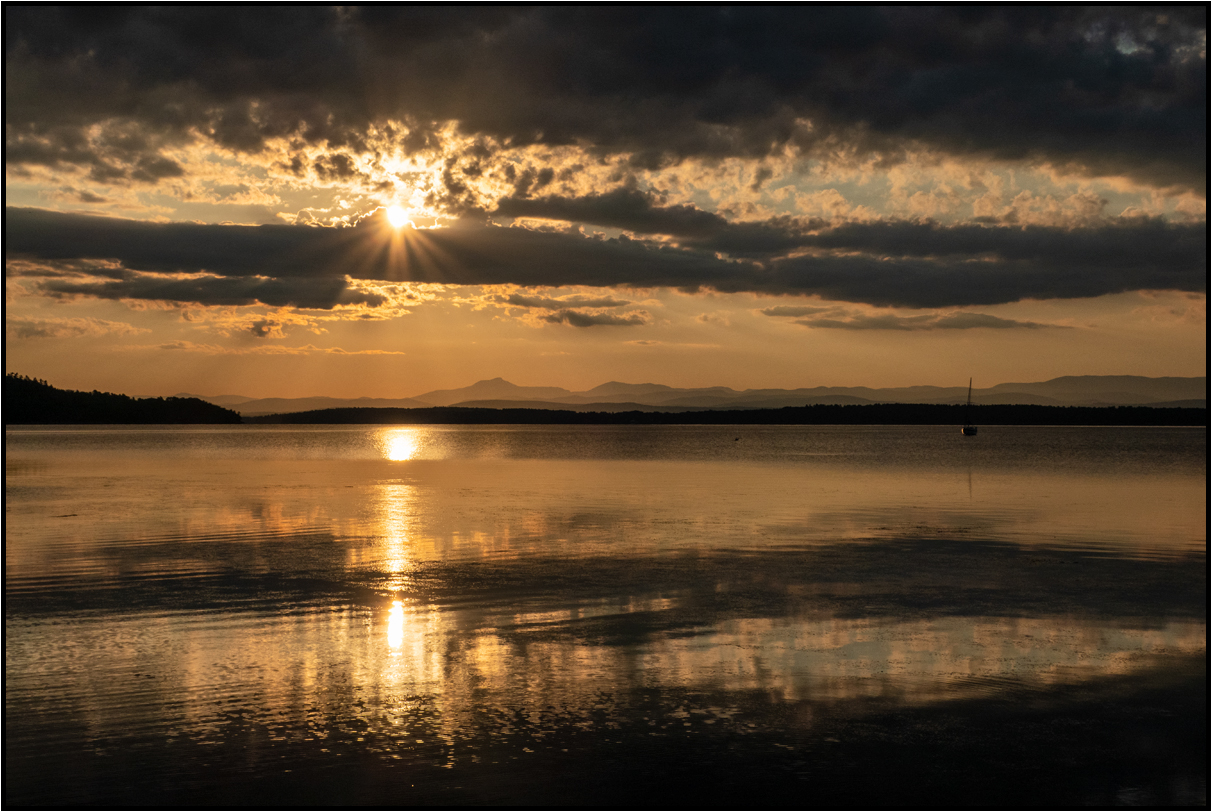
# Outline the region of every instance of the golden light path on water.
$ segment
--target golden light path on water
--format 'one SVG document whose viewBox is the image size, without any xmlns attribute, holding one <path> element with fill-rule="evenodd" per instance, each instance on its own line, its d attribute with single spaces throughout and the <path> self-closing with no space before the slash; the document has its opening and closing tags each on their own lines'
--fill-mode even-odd
<svg viewBox="0 0 1212 812">
<path fill-rule="evenodd" d="M 739 445 L 736 430 L 625 434 L 621 451 L 610 432 L 567 432 L 557 447 L 548 435 L 522 430 L 388 428 L 119 436 L 119 452 L 60 451 L 99 435 L 48 435 L 28 451 L 10 434 L 6 459 L 6 704 L 50 708 L 98 742 L 141 730 L 221 742 L 233 718 L 258 719 L 274 737 L 322 741 L 350 729 L 386 754 L 432 752 L 443 765 L 471 763 L 477 736 L 504 743 L 559 730 L 604 731 L 634 723 L 656 732 L 738 724 L 749 696 L 787 706 L 786 727 L 810 731 L 823 707 L 871 700 L 915 707 L 1024 692 L 1034 695 L 1104 679 L 1128 677 L 1206 653 L 1206 622 L 1198 592 L 1207 543 L 1204 462 L 1152 467 L 1153 445 L 1124 461 L 1073 464 L 1089 435 L 1066 433 L 1055 466 L 1044 470 L 962 456 L 932 467 L 915 446 L 890 459 L 895 432 L 753 432 Z M 11 715 L 13 745 L 49 759 L 61 734 Z M 645 691 L 677 698 L 631 717 Z M 208 456 L 190 450 L 210 437 L 231 439 Z M 953 439 L 921 431 L 923 449 Z M 1022 435 L 1024 451 L 1040 444 L 1038 433 Z"/>
</svg>

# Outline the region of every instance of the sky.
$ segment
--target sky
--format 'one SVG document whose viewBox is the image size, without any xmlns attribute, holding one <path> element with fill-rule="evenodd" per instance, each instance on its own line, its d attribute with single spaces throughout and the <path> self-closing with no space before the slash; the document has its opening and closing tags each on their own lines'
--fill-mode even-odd
<svg viewBox="0 0 1212 812">
<path fill-rule="evenodd" d="M 1197 376 L 1207 374 L 1207 6 L 1150 7 L 508 7 L 406 8 L 6 7 L 5 39 L 5 369 L 68 388 L 154 395 L 405 397 L 489 378 L 581 390 L 609 381 L 743 388 L 992 384 L 1076 375 Z"/>
</svg>

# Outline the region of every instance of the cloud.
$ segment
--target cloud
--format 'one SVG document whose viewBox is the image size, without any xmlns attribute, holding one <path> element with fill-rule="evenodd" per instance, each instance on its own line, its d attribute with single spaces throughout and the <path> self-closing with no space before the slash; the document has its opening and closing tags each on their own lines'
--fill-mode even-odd
<svg viewBox="0 0 1212 812">
<path fill-rule="evenodd" d="M 775 317 L 800 317 L 814 315 L 823 312 L 828 312 L 834 308 L 828 307 L 802 306 L 777 306 L 763 309 L 758 311 L 764 315 Z"/>
<path fill-rule="evenodd" d="M 55 201 L 63 201 L 70 204 L 81 203 L 91 205 L 113 204 L 117 202 L 109 197 L 99 194 L 87 189 L 81 189 L 66 185 L 59 188 L 42 190 L 41 195 L 43 199 Z"/>
<path fill-rule="evenodd" d="M 619 188 L 606 193 L 575 197 L 550 196 L 534 199 L 511 197 L 499 199 L 494 214 L 511 217 L 544 218 L 612 227 L 647 235 L 657 234 L 675 237 L 680 243 L 706 251 L 727 253 L 734 256 L 759 257 L 774 255 L 806 244 L 804 234 L 809 229 L 828 225 L 824 220 L 808 220 L 784 216 L 767 221 L 734 223 L 717 213 L 708 212 L 691 205 L 661 206 L 653 193 L 627 188 Z"/>
<path fill-rule="evenodd" d="M 948 225 L 903 221 L 855 223 L 784 237 L 802 245 L 796 251 L 760 261 L 649 240 L 497 226 L 468 218 L 441 229 L 392 231 L 371 217 L 350 228 L 279 225 L 247 226 L 161 223 L 6 207 L 6 258 L 18 263 L 59 262 L 82 269 L 82 260 L 107 261 L 107 278 L 48 278 L 39 284 L 50 295 L 234 305 L 253 304 L 329 309 L 341 305 L 382 306 L 389 298 L 357 280 L 475 285 L 511 284 L 527 287 L 625 287 L 812 295 L 831 300 L 887 306 L 934 308 L 998 304 L 1027 299 L 1091 297 L 1133 290 L 1206 291 L 1207 279 L 1206 225 L 1133 217 L 1095 228 L 1069 229 L 1042 226 Z"/>
<path fill-rule="evenodd" d="M 258 319 L 254 321 L 249 325 L 248 330 L 254 337 L 261 338 L 285 338 L 284 325 L 276 320 L 265 318 L 267 319 Z"/>
<path fill-rule="evenodd" d="M 453 122 L 484 151 L 492 144 L 574 146 L 592 155 L 622 154 L 638 169 L 693 159 L 870 153 L 892 161 L 912 143 L 954 155 L 1036 160 L 1089 173 L 1132 176 L 1150 184 L 1203 190 L 1206 184 L 1207 122 L 1206 9 L 1199 7 L 728 7 L 615 9 L 546 7 L 338 7 L 278 8 L 134 7 L 95 13 L 71 6 L 13 6 L 6 9 L 6 162 L 11 166 L 74 166 L 100 180 L 144 184 L 186 172 L 172 150 L 198 138 L 226 150 L 258 154 L 273 140 L 326 147 L 332 154 L 309 165 L 337 179 L 357 172 L 338 153 L 363 147 L 369 127 L 394 125 L 409 152 L 430 148 L 441 128 Z M 542 169 L 517 177 L 516 194 L 525 195 L 542 186 Z"/>
<path fill-rule="evenodd" d="M 151 331 L 125 323 L 89 317 L 67 318 L 49 318 L 7 317 L 5 321 L 6 332 L 17 338 L 23 339 L 38 338 L 57 338 L 96 337 L 104 335 L 135 335 Z"/>
<path fill-rule="evenodd" d="M 649 339 L 638 339 L 624 342 L 624 344 L 643 347 L 654 347 L 686 349 L 716 350 L 720 349 L 721 345 L 713 343 L 701 343 L 671 342 Z"/>
<path fill-rule="evenodd" d="M 1151 304 L 1132 309 L 1133 315 L 1143 316 L 1154 322 L 1184 323 L 1198 325 L 1206 325 L 1207 317 L 1207 300 L 1205 295 L 1186 294 L 1180 297 L 1172 297 L 1168 303 Z M 1150 294 L 1143 294 L 1142 297 L 1147 301 L 1155 301 L 1160 297 Z"/>
<path fill-rule="evenodd" d="M 1155 265 L 1186 265 L 1206 259 L 1202 223 L 1181 229 L 1156 219 L 1142 218 L 1136 223 L 1086 222 L 1083 229 L 1051 227 L 1043 225 L 941 224 L 927 220 L 897 220 L 873 222 L 844 222 L 830 228 L 830 222 L 783 217 L 759 222 L 732 223 L 721 216 L 686 205 L 659 206 L 651 194 L 625 188 L 579 198 L 549 197 L 533 200 L 501 199 L 498 211 L 611 226 L 646 234 L 661 234 L 680 238 L 695 248 L 755 259 L 773 257 L 798 248 L 823 248 L 897 257 L 982 257 L 1105 266 L 1140 264 L 1143 260 Z"/>
<path fill-rule="evenodd" d="M 1062 326 L 1035 322 L 1006 319 L 987 314 L 963 311 L 954 311 L 912 315 L 859 311 L 842 306 L 778 306 L 762 309 L 758 312 L 771 317 L 793 319 L 793 324 L 820 329 L 922 331 L 987 328 L 996 329 L 1036 329 Z"/>
<path fill-rule="evenodd" d="M 985 328 L 1000 329 L 1035 329 L 1058 326 L 1034 322 L 1005 319 L 986 314 L 967 312 L 953 312 L 953 313 L 906 316 L 887 314 L 872 315 L 858 314 L 837 318 L 818 317 L 798 319 L 793 323 L 812 328 L 855 330 L 887 330 L 910 331 Z"/>
<path fill-rule="evenodd" d="M 660 206 L 652 193 L 630 188 L 620 188 L 609 192 L 578 197 L 552 196 L 537 198 L 504 197 L 497 201 L 496 214 L 507 217 L 530 217 L 582 222 L 615 227 L 645 234 L 659 233 L 685 237 L 709 237 L 729 228 L 729 222 L 720 215 L 702 210 L 692 205 Z"/>
<path fill-rule="evenodd" d="M 274 306 L 331 307 L 339 304 L 376 303 L 371 292 L 349 290 L 345 278 L 454 284 L 516 284 L 530 287 L 575 285 L 698 286 L 731 272 L 731 262 L 623 237 L 601 241 L 583 235 L 497 227 L 466 220 L 447 228 L 412 232 L 393 250 L 395 236 L 375 221 L 343 229 L 285 225 L 240 226 L 150 222 L 18 208 L 6 208 L 6 258 L 71 261 L 83 257 L 110 258 L 130 270 L 124 278 L 103 283 L 57 281 L 46 285 L 47 292 L 115 298 L 157 298 L 177 301 L 243 304 L 259 301 Z M 179 278 L 180 274 L 206 274 L 196 278 Z"/>
<path fill-rule="evenodd" d="M 648 324 L 648 314 L 644 311 L 622 314 L 601 311 L 631 305 L 632 301 L 610 297 L 598 297 L 581 294 L 556 297 L 516 293 L 489 295 L 486 300 L 495 304 L 507 307 L 524 308 L 528 311 L 537 310 L 556 311 L 543 314 L 527 314 L 521 319 L 534 326 L 551 323 L 568 325 L 576 327 L 611 326 L 639 326 Z"/>
<path fill-rule="evenodd" d="M 611 326 L 642 326 L 648 324 L 648 314 L 642 311 L 624 314 L 597 313 L 566 309 L 542 317 L 542 320 L 551 323 L 561 323 L 576 327 Z"/>
<path fill-rule="evenodd" d="M 596 297 L 577 295 L 557 298 L 516 294 L 498 295 L 491 298 L 498 303 L 518 307 L 555 310 L 572 307 L 593 308 L 613 308 L 629 305 L 631 301 L 607 297 Z"/>
<path fill-rule="evenodd" d="M 379 350 L 362 350 L 348 351 L 341 348 L 321 348 L 310 345 L 299 346 L 265 345 L 250 347 L 227 347 L 210 344 L 203 344 L 187 341 L 173 341 L 151 346 L 131 346 L 126 349 L 139 350 L 153 349 L 199 353 L 211 355 L 309 355 L 324 354 L 348 356 L 361 355 L 406 355 L 406 352 Z"/>
<path fill-rule="evenodd" d="M 217 306 L 243 306 L 261 304 L 273 307 L 294 307 L 316 309 L 330 309 L 339 305 L 366 305 L 372 307 L 386 303 L 386 297 L 352 289 L 346 280 L 329 278 L 279 279 L 255 277 L 224 277 L 207 275 L 167 276 L 129 272 L 118 279 L 104 281 L 55 279 L 45 281 L 38 287 L 44 294 L 56 297 L 86 297 L 115 300 L 144 300 Z"/>
<path fill-rule="evenodd" d="M 1004 260 L 1054 264 L 1079 264 L 1085 267 L 1174 266 L 1206 265 L 1206 245 L 1200 234 L 1204 226 L 1168 224 L 1160 219 L 1142 219 L 1079 229 L 1042 226 L 993 226 L 974 224 L 943 225 L 926 221 L 889 221 L 869 223 L 848 223 L 813 235 L 806 244 L 825 249 L 861 250 L 879 256 L 910 257 L 993 257 Z"/>
</svg>

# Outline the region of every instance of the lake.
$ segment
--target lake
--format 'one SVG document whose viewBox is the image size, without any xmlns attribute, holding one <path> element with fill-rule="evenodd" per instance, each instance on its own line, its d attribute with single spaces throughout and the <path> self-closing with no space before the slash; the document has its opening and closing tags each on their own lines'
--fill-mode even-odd
<svg viewBox="0 0 1212 812">
<path fill-rule="evenodd" d="M 1208 805 L 1206 428 L 986 427 L 969 439 L 953 427 L 637 426 L 6 427 L 5 462 L 5 806 L 158 806 L 359 805 L 696 806 L 927 805 Z"/>
</svg>

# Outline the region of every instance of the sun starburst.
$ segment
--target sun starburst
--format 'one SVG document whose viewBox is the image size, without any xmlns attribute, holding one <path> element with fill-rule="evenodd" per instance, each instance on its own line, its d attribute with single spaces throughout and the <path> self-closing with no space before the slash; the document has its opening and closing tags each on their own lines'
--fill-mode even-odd
<svg viewBox="0 0 1212 812">
<path fill-rule="evenodd" d="M 404 227 L 411 224 L 411 220 L 407 211 L 402 207 L 398 205 L 392 205 L 387 208 L 386 215 L 391 226 L 397 229 Z"/>
</svg>

